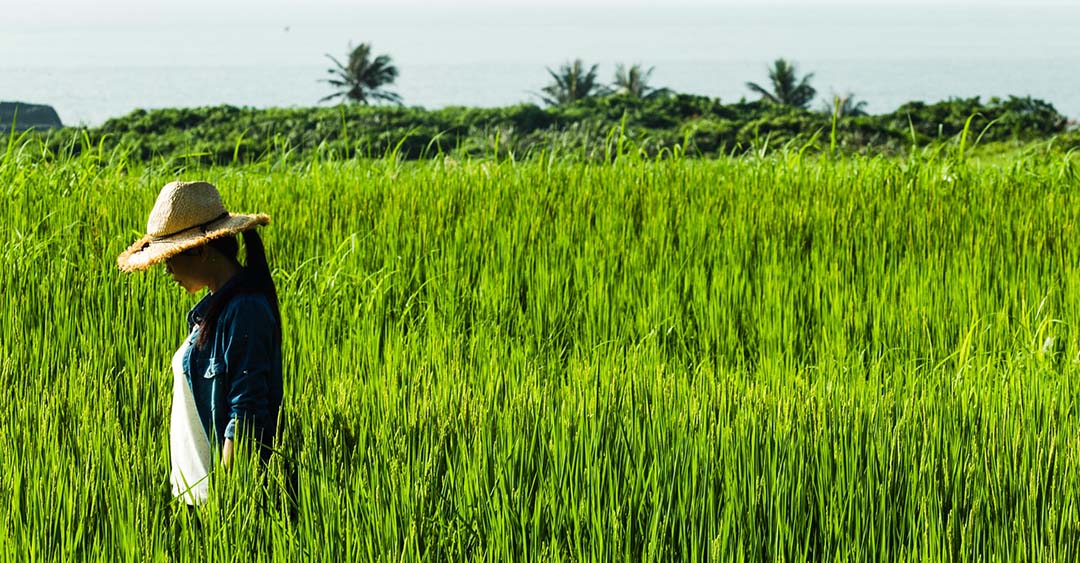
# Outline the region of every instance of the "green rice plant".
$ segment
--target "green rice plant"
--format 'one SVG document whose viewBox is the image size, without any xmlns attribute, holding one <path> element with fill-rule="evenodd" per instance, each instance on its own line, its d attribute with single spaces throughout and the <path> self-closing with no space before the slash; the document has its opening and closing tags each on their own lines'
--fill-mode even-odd
<svg viewBox="0 0 1080 563">
<path fill-rule="evenodd" d="M 938 561 L 1073 561 L 1080 555 L 1080 458 L 1076 446 L 1080 364 L 1080 248 L 1073 243 L 1080 218 L 1074 159 L 1043 150 L 991 160 L 924 154 L 907 159 L 812 156 L 799 148 L 740 159 L 649 158 L 621 136 L 605 164 L 550 158 L 475 160 L 345 159 L 333 150 L 313 159 L 282 152 L 253 163 L 211 168 L 173 161 L 146 165 L 100 150 L 42 160 L 29 145 L 9 144 L 0 163 L 0 451 L 0 556 L 7 560 L 147 560 Z M 274 221 L 264 232 L 282 303 L 286 392 L 278 453 L 262 471 L 241 451 L 232 470 L 213 473 L 211 500 L 194 514 L 171 499 L 168 484 L 169 357 L 184 337 L 186 309 L 195 304 L 159 270 L 133 276 L 118 273 L 114 257 L 141 232 L 160 185 L 179 178 L 207 178 L 219 186 L 230 209 L 269 212 Z"/>
</svg>

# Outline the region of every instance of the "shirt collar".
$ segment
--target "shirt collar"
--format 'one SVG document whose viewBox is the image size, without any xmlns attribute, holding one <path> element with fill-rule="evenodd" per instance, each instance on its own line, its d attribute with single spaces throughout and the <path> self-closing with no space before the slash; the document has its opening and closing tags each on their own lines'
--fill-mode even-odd
<svg viewBox="0 0 1080 563">
<path fill-rule="evenodd" d="M 188 313 L 187 317 L 189 330 L 196 325 L 202 323 L 206 314 L 218 296 L 227 294 L 233 286 L 240 284 L 246 270 L 242 268 L 238 273 L 234 275 L 219 288 L 217 292 L 207 292 L 193 308 Z"/>
</svg>

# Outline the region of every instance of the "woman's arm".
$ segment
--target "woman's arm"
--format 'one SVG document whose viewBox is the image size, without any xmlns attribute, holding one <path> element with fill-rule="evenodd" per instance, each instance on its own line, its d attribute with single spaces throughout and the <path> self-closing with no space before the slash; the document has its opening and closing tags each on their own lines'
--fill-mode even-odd
<svg viewBox="0 0 1080 563">
<path fill-rule="evenodd" d="M 233 440 L 230 438 L 226 438 L 223 445 L 221 458 L 222 464 L 226 470 L 230 469 L 233 455 Z"/>
<path fill-rule="evenodd" d="M 258 440 L 265 440 L 264 413 L 273 411 L 276 405 L 272 404 L 270 380 L 273 376 L 273 361 L 276 353 L 273 332 L 276 322 L 270 309 L 262 299 L 256 299 L 249 296 L 238 296 L 226 311 L 222 319 L 227 331 L 224 346 L 224 359 L 229 378 L 227 395 L 229 420 L 222 437 L 222 463 L 229 463 L 234 456 L 235 442 L 243 433 Z"/>
</svg>

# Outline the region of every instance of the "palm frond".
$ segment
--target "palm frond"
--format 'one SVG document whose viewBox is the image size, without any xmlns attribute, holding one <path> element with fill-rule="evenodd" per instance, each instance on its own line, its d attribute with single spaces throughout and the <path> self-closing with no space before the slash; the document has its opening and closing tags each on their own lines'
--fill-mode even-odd
<svg viewBox="0 0 1080 563">
<path fill-rule="evenodd" d="M 389 56 L 384 54 L 371 58 L 371 45 L 362 43 L 354 48 L 350 46 L 350 50 L 347 65 L 343 63 L 329 54 L 325 55 L 334 63 L 334 67 L 326 70 L 333 78 L 321 80 L 339 89 L 335 93 L 321 99 L 319 103 L 339 97 L 361 104 L 366 104 L 373 100 L 401 103 L 401 98 L 397 93 L 386 92 L 382 89 L 394 82 L 398 75 L 397 69 Z"/>
<path fill-rule="evenodd" d="M 752 82 L 747 82 L 746 87 L 752 91 L 760 95 L 765 99 L 772 103 L 780 103 L 776 96 L 771 92 L 756 83 Z"/>
<path fill-rule="evenodd" d="M 601 90 L 597 82 L 597 73 L 598 65 L 593 65 L 586 70 L 584 64 L 580 59 L 565 63 L 556 70 L 549 67 L 544 67 L 553 81 L 541 89 L 542 94 L 537 94 L 547 105 L 559 105 L 573 102 L 577 100 L 595 95 Z"/>
<path fill-rule="evenodd" d="M 327 73 L 334 73 L 338 72 L 346 74 L 349 72 L 336 58 L 329 54 L 324 55 L 331 60 L 338 69 L 328 69 Z"/>
<path fill-rule="evenodd" d="M 336 92 L 319 99 L 319 103 L 320 103 L 334 99 L 335 98 L 342 97 L 346 96 L 344 92 Z"/>
</svg>

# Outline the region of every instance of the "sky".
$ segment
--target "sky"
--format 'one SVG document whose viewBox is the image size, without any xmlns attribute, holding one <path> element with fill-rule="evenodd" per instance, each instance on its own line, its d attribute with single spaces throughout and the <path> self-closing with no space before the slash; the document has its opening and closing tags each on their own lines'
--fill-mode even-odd
<svg viewBox="0 0 1080 563">
<path fill-rule="evenodd" d="M 748 95 L 744 81 L 765 79 L 765 66 L 780 56 L 798 62 L 802 70 L 816 73 L 815 84 L 820 93 L 853 91 L 870 102 L 871 111 L 890 111 L 902 102 L 959 96 L 1032 95 L 1057 103 L 1071 115 L 1080 115 L 1080 0 L 773 0 L 754 2 L 747 0 L 403 0 L 392 1 L 301 0 L 0 0 L 0 99 L 23 99 L 55 104 L 65 119 L 95 123 L 138 107 L 217 104 L 290 106 L 315 103 L 328 88 L 317 81 L 326 75 L 327 53 L 344 60 L 351 43 L 369 42 L 376 53 L 388 53 L 402 72 L 396 85 L 408 103 L 434 107 L 445 105 L 501 105 L 536 99 L 533 93 L 548 79 L 545 70 L 577 58 L 599 65 L 601 75 L 608 78 L 619 63 L 656 66 L 653 83 L 683 91 L 735 100 Z"/>
<path fill-rule="evenodd" d="M 274 57 L 284 65 L 308 64 L 326 52 L 344 53 L 349 43 L 365 41 L 404 64 L 500 63 L 549 64 L 575 56 L 602 62 L 627 58 L 655 64 L 671 61 L 717 60 L 744 56 L 751 48 L 765 59 L 780 55 L 810 59 L 956 57 L 1002 56 L 1037 58 L 1050 53 L 1075 52 L 1079 10 L 1071 0 L 1042 0 L 1036 3 L 1011 0 L 983 0 L 976 5 L 964 0 L 861 0 L 838 9 L 836 1 L 774 0 L 753 4 L 743 0 L 677 0 L 670 2 L 635 0 L 480 0 L 398 0 L 392 3 L 336 0 L 187 0 L 180 2 L 117 0 L 7 0 L 0 27 L 0 68 L 190 65 L 240 66 Z M 748 33 L 763 40 L 757 46 L 741 44 Z M 248 48 L 235 48 L 239 37 Z"/>
<path fill-rule="evenodd" d="M 7 0 L 3 8 L 0 29 L 54 29 L 60 27 L 123 27 L 133 25 L 170 25 L 196 23 L 218 25 L 255 25 L 266 24 L 295 25 L 326 23 L 327 18 L 343 18 L 347 21 L 373 20 L 383 22 L 427 21 L 436 24 L 448 15 L 462 12 L 499 19 L 508 12 L 524 10 L 531 16 L 540 18 L 540 22 L 562 21 L 580 15 L 567 11 L 589 12 L 607 19 L 633 18 L 635 13 L 649 13 L 652 18 L 658 13 L 668 13 L 674 18 L 689 8 L 697 12 L 735 7 L 848 5 L 855 9 L 867 9 L 882 6 L 916 9 L 968 6 L 982 8 L 993 6 L 1020 7 L 1073 5 L 1075 0 L 717 0 L 398 0 L 190 0 L 165 2 L 160 0 Z"/>
</svg>

